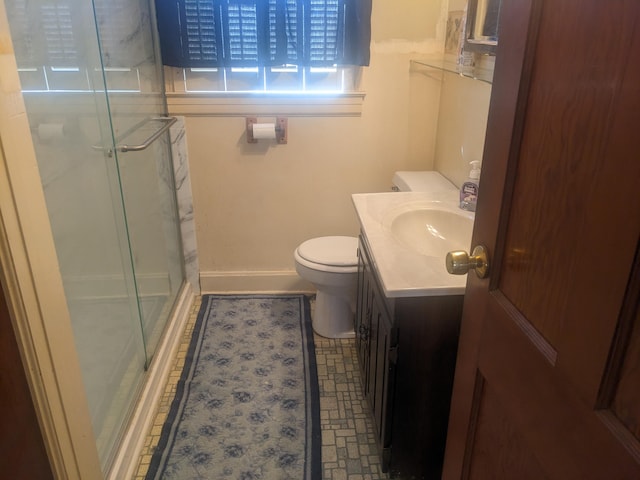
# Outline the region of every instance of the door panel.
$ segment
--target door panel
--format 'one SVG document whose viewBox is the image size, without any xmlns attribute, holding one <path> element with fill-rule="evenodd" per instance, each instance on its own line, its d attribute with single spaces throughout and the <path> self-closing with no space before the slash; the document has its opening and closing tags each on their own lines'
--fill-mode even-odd
<svg viewBox="0 0 640 480">
<path fill-rule="evenodd" d="M 608 354 L 608 342 L 613 336 L 620 304 L 623 298 L 639 232 L 628 224 L 628 211 L 637 211 L 639 201 L 626 198 L 640 176 L 640 166 L 633 156 L 635 138 L 628 125 L 638 106 L 637 72 L 627 71 L 629 49 L 638 36 L 633 29 L 637 19 L 630 8 L 615 9 L 609 4 L 566 1 L 544 4 L 524 122 L 505 246 L 508 261 L 502 264 L 498 288 L 554 348 L 566 350 L 559 362 L 589 399 L 596 398 L 603 366 Z M 599 329 L 596 336 L 576 338 L 572 332 L 584 325 Z M 619 94 L 629 80 L 637 87 L 629 99 Z M 592 253 L 594 244 L 608 252 L 616 248 L 615 257 Z M 621 16 L 607 25 L 603 19 Z M 556 34 L 569 28 L 572 35 Z"/>
<path fill-rule="evenodd" d="M 2 427 L 0 434 L 0 471 L 5 478 L 20 479 L 35 479 L 44 480 L 53 479 L 53 475 L 45 447 L 24 368 L 2 285 L 0 285 L 0 423 Z"/>
<path fill-rule="evenodd" d="M 178 216 L 169 135 L 168 130 L 155 140 L 149 140 L 169 122 L 156 119 L 166 115 L 162 67 L 154 38 L 155 28 L 152 18 L 153 11 L 148 0 L 92 0 L 95 10 L 103 71 L 109 106 L 110 120 L 116 145 L 139 146 L 149 144 L 146 148 L 126 152 L 117 147 L 111 160 L 117 164 L 127 222 L 126 226 L 134 271 L 139 313 L 144 341 L 147 366 L 154 353 L 184 278 Z"/>
<path fill-rule="evenodd" d="M 478 360 L 478 369 L 485 377 L 488 384 L 493 385 L 503 406 L 505 415 L 523 436 L 532 452 L 537 457 L 550 478 L 567 479 L 636 478 L 630 475 L 638 466 L 630 457 L 624 445 L 620 445 L 618 440 L 601 417 L 604 411 L 595 409 L 580 398 L 572 386 L 548 361 L 511 318 L 505 316 L 500 305 L 495 304 L 486 317 L 493 320 L 485 322 L 481 347 Z M 609 476 L 614 471 L 617 475 Z"/>
<path fill-rule="evenodd" d="M 633 329 L 624 361 L 620 371 L 620 378 L 611 407 L 612 411 L 616 417 L 635 438 L 640 440 L 640 390 L 638 387 L 640 384 L 640 309 L 637 309 Z"/>
<path fill-rule="evenodd" d="M 487 245 L 492 262 L 491 279 L 481 280 L 471 273 L 468 277 L 443 479 L 463 478 L 640 479 L 640 445 L 637 438 L 640 390 L 638 323 L 639 280 L 640 196 L 632 194 L 640 177 L 634 129 L 640 124 L 640 52 L 640 4 L 631 0 L 614 2 L 563 0 L 503 1 L 500 24 L 500 44 L 497 55 L 473 244 Z"/>
<path fill-rule="evenodd" d="M 477 396 L 475 402 L 478 410 L 474 425 L 474 436 L 477 447 L 470 450 L 471 456 L 469 460 L 470 470 L 474 472 L 473 479 L 494 480 L 498 478 L 516 478 L 520 480 L 543 480 L 547 477 L 525 440 L 511 420 L 505 413 L 505 408 L 500 402 L 499 397 L 490 384 L 482 378 L 478 378 Z M 500 450 L 500 455 L 493 454 L 497 446 Z"/>
</svg>

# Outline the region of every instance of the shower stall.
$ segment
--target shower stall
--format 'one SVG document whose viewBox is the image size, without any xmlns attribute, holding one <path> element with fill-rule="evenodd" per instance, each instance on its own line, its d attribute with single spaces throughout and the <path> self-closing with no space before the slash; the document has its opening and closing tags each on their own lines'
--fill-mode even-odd
<svg viewBox="0 0 640 480">
<path fill-rule="evenodd" d="M 24 99 L 68 307 L 95 439 L 103 471 L 108 471 L 145 380 L 145 374 L 183 286 L 185 275 L 168 128 L 174 119 L 166 116 L 163 75 L 157 48 L 153 2 L 148 0 L 4 0 Z"/>
</svg>

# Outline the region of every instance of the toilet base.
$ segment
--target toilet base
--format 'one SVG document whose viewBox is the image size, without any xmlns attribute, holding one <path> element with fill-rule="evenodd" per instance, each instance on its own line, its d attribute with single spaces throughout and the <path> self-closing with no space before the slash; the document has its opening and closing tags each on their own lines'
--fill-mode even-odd
<svg viewBox="0 0 640 480">
<path fill-rule="evenodd" d="M 355 338 L 354 323 L 354 314 L 349 300 L 344 297 L 333 295 L 329 295 L 323 292 L 317 291 L 314 314 L 312 316 L 312 325 L 313 329 L 318 335 L 329 338 Z"/>
</svg>

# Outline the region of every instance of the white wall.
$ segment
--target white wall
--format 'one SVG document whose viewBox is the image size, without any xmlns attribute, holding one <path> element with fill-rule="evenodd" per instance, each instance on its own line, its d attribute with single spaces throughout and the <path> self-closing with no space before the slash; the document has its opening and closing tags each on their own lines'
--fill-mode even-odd
<svg viewBox="0 0 640 480">
<path fill-rule="evenodd" d="M 426 1 L 404 0 L 391 2 L 376 1 L 373 5 L 371 66 L 364 69 L 360 87 L 366 92 L 361 117 L 290 117 L 288 145 L 247 144 L 244 140 L 244 117 L 190 116 L 186 120 L 202 287 L 203 292 L 231 290 L 292 290 L 309 288 L 294 273 L 293 251 L 300 242 L 316 236 L 341 234 L 358 235 L 358 225 L 350 194 L 361 192 L 388 191 L 394 170 L 432 170 L 439 101 L 440 81 L 410 71 L 410 59 L 442 49 L 446 14 L 439 0 Z"/>
<path fill-rule="evenodd" d="M 303 240 L 322 235 L 357 235 L 359 228 L 351 200 L 352 193 L 388 191 L 393 171 L 438 169 L 459 186 L 468 172 L 465 165 L 482 153 L 490 86 L 451 75 L 425 75 L 423 70 L 411 68 L 410 60 L 442 51 L 448 10 L 462 10 L 464 2 L 442 0 L 403 0 L 373 2 L 371 65 L 363 70 L 360 89 L 366 93 L 360 117 L 289 117 L 288 145 L 260 143 L 251 146 L 245 142 L 245 117 L 202 115 L 187 116 L 186 120 L 202 287 L 203 291 L 267 291 L 308 290 L 310 286 L 299 279 L 294 270 L 293 251 Z M 458 153 L 464 144 L 465 159 Z"/>
<path fill-rule="evenodd" d="M 440 103 L 437 140 L 434 158 L 434 169 L 438 171 L 459 187 L 466 181 L 470 170 L 469 162 L 482 159 L 488 111 L 491 89 L 491 85 L 472 79 L 449 73 L 443 75 Z"/>
</svg>

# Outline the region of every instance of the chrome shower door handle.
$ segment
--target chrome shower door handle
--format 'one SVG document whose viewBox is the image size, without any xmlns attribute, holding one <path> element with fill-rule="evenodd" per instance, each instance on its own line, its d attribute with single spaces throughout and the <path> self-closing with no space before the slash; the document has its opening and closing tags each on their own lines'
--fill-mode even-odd
<svg viewBox="0 0 640 480">
<path fill-rule="evenodd" d="M 150 121 L 158 120 L 166 122 L 158 130 L 151 135 L 141 144 L 135 145 L 120 144 L 116 146 L 116 149 L 121 152 L 138 151 L 143 150 L 147 148 L 177 121 L 177 117 L 154 117 L 143 123 L 147 123 Z"/>
</svg>

